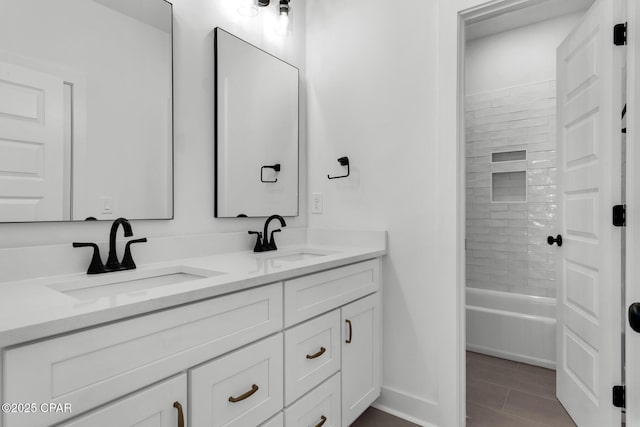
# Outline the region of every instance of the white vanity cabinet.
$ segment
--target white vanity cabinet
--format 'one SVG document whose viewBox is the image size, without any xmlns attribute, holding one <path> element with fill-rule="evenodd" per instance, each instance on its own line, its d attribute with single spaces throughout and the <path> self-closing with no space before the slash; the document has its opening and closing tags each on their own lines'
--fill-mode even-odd
<svg viewBox="0 0 640 427">
<path fill-rule="evenodd" d="M 69 404 L 71 412 L 2 413 L 0 427 L 46 427 L 51 425 L 70 427 L 218 427 L 254 427 L 349 426 L 380 394 L 380 260 L 376 258 L 297 277 L 293 274 L 280 283 L 268 284 L 114 322 L 2 349 L 2 402 Z"/>
<path fill-rule="evenodd" d="M 380 371 L 381 333 L 380 300 L 380 259 L 375 259 L 291 280 L 284 283 L 284 307 L 285 327 L 295 326 L 285 331 L 285 404 L 290 406 L 285 411 L 285 427 L 294 427 L 312 425 L 348 426 L 371 405 L 380 394 Z M 316 424 L 311 424 L 314 414 L 307 416 L 305 411 L 298 409 L 301 402 L 315 402 L 309 397 L 330 382 L 334 383 L 341 378 L 340 392 L 331 391 L 331 400 L 340 395 L 341 411 L 332 410 L 332 420 L 318 420 Z M 325 382 L 339 367 L 341 374 Z M 305 359 L 316 355 L 320 356 L 309 361 Z M 340 345 L 336 344 L 335 339 L 340 339 Z M 322 385 L 309 391 L 323 381 Z M 296 401 L 302 394 L 308 394 Z M 322 349 L 326 350 L 318 355 Z"/>
</svg>

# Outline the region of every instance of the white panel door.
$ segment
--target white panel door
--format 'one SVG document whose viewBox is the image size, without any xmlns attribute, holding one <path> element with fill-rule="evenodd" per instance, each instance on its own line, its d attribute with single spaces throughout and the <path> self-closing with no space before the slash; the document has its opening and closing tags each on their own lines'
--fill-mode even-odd
<svg viewBox="0 0 640 427">
<path fill-rule="evenodd" d="M 64 209 L 63 205 L 64 155 L 64 136 L 63 121 L 64 117 L 63 82 L 60 78 L 8 63 L 0 62 L 0 222 L 11 221 L 42 221 L 63 220 Z"/>
<path fill-rule="evenodd" d="M 624 50 L 612 44 L 613 23 L 624 22 L 621 0 L 598 0 L 558 48 L 557 65 L 558 165 L 560 194 L 559 215 L 563 245 L 557 251 L 558 280 L 557 347 L 557 396 L 579 427 L 617 426 L 622 422 L 620 410 L 612 406 L 612 387 L 621 380 L 621 231 L 612 225 L 611 207 L 621 202 L 621 150 L 622 66 Z"/>
</svg>

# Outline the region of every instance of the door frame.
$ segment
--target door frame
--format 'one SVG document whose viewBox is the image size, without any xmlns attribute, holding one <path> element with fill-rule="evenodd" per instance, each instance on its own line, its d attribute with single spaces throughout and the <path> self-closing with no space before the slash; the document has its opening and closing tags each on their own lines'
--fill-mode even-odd
<svg viewBox="0 0 640 427">
<path fill-rule="evenodd" d="M 635 219 L 634 212 L 640 212 L 640 149 L 635 142 L 639 141 L 640 129 L 640 77 L 640 48 L 640 31 L 636 28 L 636 24 L 640 23 L 640 6 L 636 0 L 627 0 L 628 33 L 627 60 L 627 123 L 626 146 L 626 200 L 627 208 L 625 270 L 625 311 L 623 315 L 625 322 L 624 351 L 624 360 L 637 360 L 640 356 L 640 336 L 631 329 L 627 320 L 626 309 L 632 301 L 640 301 L 640 287 L 637 283 L 640 276 L 640 264 L 633 261 L 640 259 L 640 222 Z M 636 364 L 625 364 L 626 400 L 626 425 L 632 427 L 640 426 L 640 366 Z"/>
<path fill-rule="evenodd" d="M 465 139 L 464 101 L 465 89 L 464 73 L 465 67 L 465 23 L 508 10 L 516 10 L 539 4 L 541 0 L 450 0 L 440 2 L 439 15 L 438 70 L 439 139 L 443 144 L 439 156 L 440 164 L 451 165 L 455 163 L 456 168 L 449 172 L 443 169 L 441 175 L 455 184 L 455 193 L 453 197 L 442 195 L 440 204 L 455 209 L 455 238 L 453 243 L 456 261 L 456 273 L 455 299 L 456 305 L 455 317 L 456 324 L 455 337 L 456 357 L 450 365 L 441 362 L 445 376 L 439 377 L 441 410 L 452 412 L 452 416 L 443 415 L 441 420 L 444 425 L 464 426 L 466 419 L 466 264 L 465 241 L 466 232 Z M 640 31 L 634 31 L 636 22 L 640 22 L 640 5 L 635 4 L 636 0 L 620 0 L 627 2 L 629 34 L 627 96 L 628 115 L 627 152 L 627 177 L 626 184 L 628 212 L 640 211 L 640 169 L 634 170 L 634 165 L 640 165 L 640 149 L 631 142 L 637 139 L 633 128 L 640 129 L 640 78 L 635 78 L 640 72 L 640 51 L 634 52 L 633 47 L 640 44 Z M 640 285 L 634 293 L 630 285 L 640 277 L 640 266 L 630 261 L 640 258 L 640 222 L 633 223 L 627 215 L 626 292 L 627 302 L 631 300 L 640 301 Z M 627 367 L 627 426 L 640 427 L 640 392 L 632 393 L 640 387 L 640 365 L 635 369 Z M 640 336 L 634 345 L 625 345 L 625 360 L 631 360 L 630 351 L 640 356 Z M 630 384 L 628 380 L 634 375 L 638 384 Z M 626 337 L 632 332 L 626 321 Z M 456 372 L 453 383 L 451 373 L 455 367 Z"/>
</svg>

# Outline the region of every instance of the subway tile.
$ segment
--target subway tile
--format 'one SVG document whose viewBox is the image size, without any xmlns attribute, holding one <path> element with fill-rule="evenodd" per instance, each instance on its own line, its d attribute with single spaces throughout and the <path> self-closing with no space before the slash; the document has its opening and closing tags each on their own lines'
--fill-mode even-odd
<svg viewBox="0 0 640 427">
<path fill-rule="evenodd" d="M 554 293 L 555 255 L 546 243 L 546 236 L 555 231 L 558 196 L 556 184 L 557 180 L 555 141 L 555 81 L 550 81 L 475 95 L 467 99 L 467 124 L 466 164 L 469 177 L 467 188 L 467 232 L 468 282 L 486 289 L 503 288 L 507 286 L 510 291 L 546 296 Z M 527 149 L 527 160 L 519 167 L 527 168 L 527 203 L 492 203 L 490 199 L 490 172 L 514 165 L 490 164 L 490 152 Z M 489 271 L 492 266 L 498 273 Z M 508 186 L 501 191 L 511 191 Z M 509 274 L 503 275 L 505 268 Z M 477 270 L 474 266 L 484 267 Z"/>
</svg>

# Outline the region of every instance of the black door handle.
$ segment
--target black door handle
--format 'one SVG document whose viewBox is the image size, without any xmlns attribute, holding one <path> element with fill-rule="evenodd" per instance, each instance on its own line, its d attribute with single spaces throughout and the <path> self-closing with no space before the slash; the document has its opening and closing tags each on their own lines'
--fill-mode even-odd
<svg viewBox="0 0 640 427">
<path fill-rule="evenodd" d="M 634 331 L 640 333 L 640 303 L 634 303 L 629 307 L 628 314 L 629 324 Z"/>
<path fill-rule="evenodd" d="M 549 245 L 553 245 L 555 243 L 559 246 L 557 247 L 561 247 L 563 243 L 563 240 L 561 235 L 557 235 L 556 239 L 552 236 L 548 236 L 547 238 L 547 242 Z"/>
</svg>

